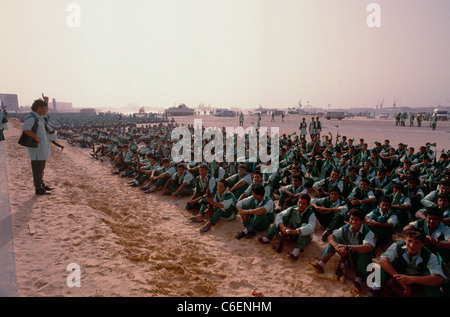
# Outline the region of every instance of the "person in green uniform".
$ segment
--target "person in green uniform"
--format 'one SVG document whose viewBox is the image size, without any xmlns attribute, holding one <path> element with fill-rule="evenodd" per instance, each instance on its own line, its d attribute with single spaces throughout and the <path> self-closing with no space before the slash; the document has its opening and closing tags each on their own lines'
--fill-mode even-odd
<svg viewBox="0 0 450 317">
<path fill-rule="evenodd" d="M 283 210 L 287 208 L 298 204 L 298 197 L 302 194 L 307 194 L 307 188 L 303 184 L 303 177 L 298 174 L 290 176 L 292 177 L 292 184 L 283 187 L 279 189 L 280 194 L 278 204 L 278 211 Z"/>
<path fill-rule="evenodd" d="M 203 211 L 207 208 L 207 203 L 206 198 L 208 194 L 214 195 L 216 190 L 216 179 L 208 174 L 209 169 L 207 164 L 202 164 L 199 168 L 199 176 L 196 177 L 195 189 L 193 194 L 190 200 L 186 204 L 185 209 L 190 210 L 199 209 Z"/>
<path fill-rule="evenodd" d="M 423 119 L 422 114 L 419 113 L 416 118 L 418 126 L 419 127 L 421 127 L 422 121 Z"/>
<path fill-rule="evenodd" d="M 337 187 L 332 187 L 329 191 L 329 196 L 322 198 L 313 198 L 311 201 L 311 205 L 316 216 L 319 222 L 325 229 L 321 237 L 322 241 L 326 242 L 329 235 L 335 230 L 339 228 L 344 224 L 344 220 L 346 215 L 348 211 L 348 207 L 345 199 L 341 198 L 341 190 Z"/>
<path fill-rule="evenodd" d="M 306 194 L 302 194 L 299 198 L 298 205 L 289 208 L 276 215 L 274 223 L 269 229 L 267 233 L 264 237 L 260 237 L 258 241 L 264 244 L 269 244 L 275 235 L 281 234 L 295 240 L 296 245 L 293 251 L 289 254 L 289 258 L 293 260 L 297 260 L 300 252 L 304 251 L 306 246 L 312 241 L 312 236 L 314 232 L 316 224 L 316 219 L 313 211 L 310 207 L 310 196 Z"/>
<path fill-rule="evenodd" d="M 348 174 L 343 174 L 342 178 L 343 186 L 342 196 L 346 199 L 351 192 L 352 192 L 355 187 L 359 186 L 360 181 L 362 176 L 358 175 L 358 169 L 354 166 L 350 166 L 348 169 Z"/>
<path fill-rule="evenodd" d="M 311 121 L 309 125 L 309 132 L 311 139 L 312 142 L 316 137 L 316 124 L 314 116 L 313 118 L 312 116 Z"/>
<path fill-rule="evenodd" d="M 162 190 L 166 182 L 172 175 L 176 173 L 176 168 L 172 166 L 171 165 L 171 161 L 167 158 L 163 158 L 161 161 L 162 166 L 159 168 L 153 171 L 148 185 L 149 189 L 144 191 L 144 193 L 148 194 L 160 190 Z"/>
<path fill-rule="evenodd" d="M 307 130 L 308 125 L 307 124 L 306 119 L 303 117 L 301 122 L 299 126 L 300 134 L 300 139 L 303 140 L 301 141 L 306 140 Z"/>
<path fill-rule="evenodd" d="M 370 180 L 369 187 L 375 195 L 377 199 L 384 195 L 389 195 L 392 191 L 393 185 L 390 177 L 388 177 L 387 172 L 385 168 L 381 168 L 376 171 L 377 176 L 371 179 Z"/>
<path fill-rule="evenodd" d="M 319 117 L 316 117 L 316 135 L 320 140 L 322 129 L 322 124 Z"/>
<path fill-rule="evenodd" d="M 436 130 L 437 124 L 437 116 L 435 112 L 431 118 L 431 124 L 432 130 Z"/>
<path fill-rule="evenodd" d="M 136 169 L 137 174 L 135 178 L 131 181 L 129 182 L 130 186 L 134 187 L 139 186 L 144 184 L 150 180 L 150 177 L 154 170 L 155 170 L 161 167 L 160 166 L 157 162 L 154 156 L 150 153 L 148 153 L 147 156 L 145 163 L 142 161 L 138 165 Z M 147 190 L 150 188 L 145 185 L 141 187 L 140 186 L 140 190 Z"/>
<path fill-rule="evenodd" d="M 362 178 L 360 181 L 359 186 L 355 187 L 349 195 L 348 197 L 349 205 L 350 206 L 359 208 L 366 214 L 373 210 L 376 202 L 376 198 L 374 194 L 369 187 L 369 180 L 366 178 Z"/>
<path fill-rule="evenodd" d="M 252 191 L 252 195 L 237 202 L 236 207 L 243 223 L 243 229 L 235 236 L 238 240 L 244 237 L 249 238 L 255 235 L 257 231 L 261 232 L 267 230 L 274 219 L 274 204 L 272 199 L 266 193 L 264 186 L 260 183 L 255 183 L 251 185 Z"/>
<path fill-rule="evenodd" d="M 450 265 L 450 227 L 446 225 L 443 221 L 443 210 L 438 207 L 427 207 L 425 212 L 426 216 L 426 219 L 419 219 L 413 222 L 407 226 L 405 226 L 404 231 L 406 231 L 414 227 L 424 232 L 426 236 L 425 242 L 425 246 L 432 252 L 439 255 L 443 261 L 447 266 Z"/>
<path fill-rule="evenodd" d="M 192 195 L 194 190 L 195 182 L 194 177 L 191 173 L 187 171 L 184 163 L 179 163 L 177 166 L 177 172 L 167 179 L 162 192 L 163 195 L 170 195 L 174 197 L 178 197 Z"/>
<path fill-rule="evenodd" d="M 220 219 L 228 220 L 232 220 L 236 218 L 237 211 L 236 206 L 237 200 L 234 196 L 228 189 L 228 182 L 224 179 L 218 180 L 216 193 L 214 196 L 210 195 L 207 196 L 207 202 L 210 206 L 205 210 L 200 212 L 200 214 L 195 217 L 191 217 L 190 221 L 199 223 L 203 222 L 204 218 L 208 214 L 212 215 L 210 219 L 205 225 L 201 227 L 199 231 L 203 233 L 210 231 L 212 227 L 218 223 Z"/>
<path fill-rule="evenodd" d="M 245 164 L 240 164 L 238 167 L 238 173 L 231 176 L 226 179 L 229 185 L 230 186 L 229 191 L 235 195 L 233 196 L 235 196 L 237 200 L 252 182 L 251 175 L 247 172 L 247 168 Z"/>
<path fill-rule="evenodd" d="M 375 243 L 385 244 L 391 241 L 394 232 L 398 223 L 398 219 L 396 215 L 391 209 L 391 200 L 386 196 L 382 196 L 379 200 L 379 206 L 366 215 L 365 220 L 368 225 L 375 236 Z"/>
<path fill-rule="evenodd" d="M 343 192 L 344 186 L 342 181 L 340 177 L 339 170 L 335 168 L 331 171 L 331 172 L 330 176 L 318 181 L 314 183 L 312 188 L 313 188 L 316 193 L 317 197 L 321 198 L 324 197 L 328 196 L 330 188 L 334 187 L 338 187 L 339 188 L 341 193 Z"/>
<path fill-rule="evenodd" d="M 352 208 L 349 212 L 349 223 L 334 231 L 328 238 L 328 244 L 324 250 L 318 255 L 318 262 L 308 264 L 318 273 L 323 275 L 325 265 L 336 252 L 341 259 L 336 272 L 336 277 L 339 281 L 343 269 L 349 269 L 351 266 L 356 272 L 356 276 L 353 283 L 354 290 L 360 291 L 362 281 L 365 281 L 368 274 L 367 270 L 367 266 L 372 262 L 373 252 L 372 252 L 375 247 L 374 234 L 367 225 L 364 224 L 364 213 L 358 208 Z"/>
<path fill-rule="evenodd" d="M 436 255 L 434 254 L 425 246 L 426 242 L 426 237 L 423 232 L 415 228 L 407 230 L 405 239 L 394 243 L 380 256 L 381 276 L 381 285 L 371 290 L 367 296 L 377 296 L 381 290 L 391 291 L 394 296 L 403 297 L 421 296 L 432 297 L 438 297 L 442 295 L 440 287 L 446 282 L 446 278 Z"/>
</svg>

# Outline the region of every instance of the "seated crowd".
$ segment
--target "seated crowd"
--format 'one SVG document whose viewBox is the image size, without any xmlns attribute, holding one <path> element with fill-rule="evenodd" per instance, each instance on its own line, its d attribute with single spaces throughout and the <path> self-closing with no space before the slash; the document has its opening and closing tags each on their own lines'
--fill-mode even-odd
<svg viewBox="0 0 450 317">
<path fill-rule="evenodd" d="M 88 130 L 76 138 L 70 137 L 70 143 L 93 148 L 92 156 L 101 159 L 109 159 L 116 174 L 129 178 L 129 185 L 138 188 L 147 194 L 160 192 L 164 195 L 187 198 L 185 209 L 193 213 L 189 220 L 200 225 L 200 233 L 211 231 L 218 222 L 239 219 L 243 229 L 236 233 L 236 239 L 250 238 L 261 232 L 256 241 L 262 244 L 274 244 L 274 248 L 280 253 L 286 240 L 292 240 L 294 246 L 288 257 L 295 262 L 309 245 L 317 228 L 322 228 L 319 234 L 326 246 L 309 267 L 319 274 L 324 274 L 325 265 L 334 254 L 341 258 L 335 273 L 337 279 L 348 269 L 353 268 L 355 272 L 353 287 L 359 292 L 368 275 L 367 266 L 376 259 L 381 268 L 381 283 L 371 285 L 368 295 L 388 294 L 392 296 L 438 296 L 449 295 L 450 239 L 450 212 L 449 208 L 450 178 L 448 153 L 435 153 L 428 143 L 420 147 L 418 151 L 401 143 L 394 149 L 387 139 L 371 148 L 362 140 L 356 145 L 345 137 L 334 142 L 327 136 L 321 141 L 319 135 L 313 135 L 310 142 L 291 134 L 279 137 L 280 153 L 278 169 L 272 173 L 262 173 L 262 162 L 216 162 L 176 162 L 172 158 L 171 129 L 178 125 L 158 123 L 153 126 L 131 127 L 112 132 L 101 128 Z M 276 243 L 271 242 L 276 236 Z"/>
</svg>

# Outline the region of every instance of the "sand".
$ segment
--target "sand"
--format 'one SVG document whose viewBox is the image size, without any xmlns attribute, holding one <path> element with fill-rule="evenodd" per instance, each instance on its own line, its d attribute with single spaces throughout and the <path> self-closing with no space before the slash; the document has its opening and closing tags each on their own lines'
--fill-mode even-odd
<svg viewBox="0 0 450 317">
<path fill-rule="evenodd" d="M 282 253 L 277 253 L 268 245 L 262 245 L 256 239 L 264 233 L 259 233 L 252 239 L 237 240 L 233 237 L 243 227 L 239 217 L 232 221 L 222 221 L 207 234 L 199 233 L 200 224 L 189 223 L 188 218 L 195 214 L 183 208 L 188 198 L 177 199 L 161 196 L 160 192 L 147 195 L 138 189 L 126 185 L 130 179 L 113 175 L 111 164 L 91 158 L 89 150 L 70 146 L 63 140 L 58 141 L 66 147 L 63 151 L 51 144 L 52 155 L 47 162 L 45 173 L 46 184 L 57 187 L 50 196 L 34 196 L 30 162 L 25 148 L 17 144 L 21 129 L 21 123 L 12 118 L 5 135 L 12 229 L 17 275 L 18 295 L 25 297 L 81 296 L 210 297 L 252 297 L 252 290 L 257 290 L 267 297 L 350 297 L 351 281 L 347 280 L 344 284 L 319 278 L 306 274 L 307 263 L 314 260 L 326 245 L 319 239 L 323 230 L 318 223 L 313 240 L 296 263 L 287 258 L 293 247 L 293 243 L 288 243 Z M 81 269 L 81 287 L 69 287 L 67 281 L 69 274 L 67 267 L 72 263 L 77 263 Z M 332 276 L 338 260 L 335 256 L 326 267 L 326 273 Z M 328 122 L 330 131 L 334 129 L 336 122 Z M 34 227 L 35 232 L 30 234 L 29 223 Z M 193 123 L 193 119 L 183 118 L 187 122 Z M 236 117 L 228 122 L 238 123 Z M 298 123 L 294 119 L 292 126 L 297 127 Z"/>
</svg>

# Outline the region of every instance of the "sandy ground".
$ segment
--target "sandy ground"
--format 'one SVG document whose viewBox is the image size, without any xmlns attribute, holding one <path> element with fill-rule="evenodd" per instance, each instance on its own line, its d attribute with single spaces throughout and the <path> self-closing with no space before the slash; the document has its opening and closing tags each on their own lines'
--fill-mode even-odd
<svg viewBox="0 0 450 317">
<path fill-rule="evenodd" d="M 59 142 L 67 147 L 62 151 L 54 145 L 45 170 L 45 182 L 56 187 L 51 196 L 34 196 L 30 162 L 25 148 L 17 145 L 21 124 L 12 118 L 6 133 L 6 146 L 8 177 L 18 289 L 19 296 L 89 296 L 220 297 L 251 296 L 255 289 L 270 297 L 349 297 L 351 283 L 348 279 L 344 284 L 306 275 L 306 263 L 314 260 L 326 245 L 319 239 L 323 230 L 318 223 L 314 239 L 296 263 L 287 258 L 294 244 L 287 244 L 282 253 L 276 253 L 267 245 L 262 245 L 256 240 L 262 233 L 251 239 L 236 240 L 233 236 L 243 227 L 239 218 L 230 222 L 222 221 L 207 234 L 199 234 L 200 225 L 187 221 L 194 214 L 183 209 L 187 198 L 178 200 L 155 193 L 148 195 L 126 184 L 130 179 L 112 175 L 110 163 L 92 159 L 88 150 L 70 146 L 63 139 Z M 395 127 L 393 120 L 349 120 L 325 122 L 325 129 L 335 132 L 338 124 L 342 135 L 355 138 L 364 137 L 369 141 L 384 140 L 384 131 L 388 133 L 393 144 L 403 141 L 417 147 L 425 142 L 435 142 L 449 149 L 448 133 L 450 125 L 442 123 L 434 133 L 428 128 Z M 81 287 L 69 287 L 66 280 L 70 273 L 66 268 L 72 263 L 77 263 L 81 269 Z M 298 125 L 299 117 L 289 116 L 282 125 L 280 116 L 276 119 L 282 133 L 291 133 Z M 326 267 L 326 273 L 332 277 L 337 261 L 335 256 Z M 220 125 L 237 126 L 237 118 L 220 119 Z M 203 117 L 203 125 L 219 125 L 215 117 Z M 193 119 L 185 117 L 176 119 L 187 124 L 193 124 Z M 30 234 L 29 223 L 34 226 L 35 234 Z M 264 117 L 262 124 L 269 124 L 270 118 Z M 254 120 L 246 118 L 245 126 Z"/>
</svg>

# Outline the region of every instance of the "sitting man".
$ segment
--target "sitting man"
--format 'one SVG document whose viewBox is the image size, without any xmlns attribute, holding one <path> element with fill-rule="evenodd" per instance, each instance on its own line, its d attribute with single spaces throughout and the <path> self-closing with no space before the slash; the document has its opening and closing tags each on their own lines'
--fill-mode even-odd
<svg viewBox="0 0 450 317">
<path fill-rule="evenodd" d="M 280 188 L 280 195 L 278 207 L 278 211 L 280 210 L 284 210 L 289 207 L 297 205 L 298 201 L 298 197 L 302 194 L 307 194 L 307 189 L 303 185 L 303 177 L 300 175 L 292 175 L 292 184 Z"/>
<path fill-rule="evenodd" d="M 296 246 L 289 256 L 293 260 L 297 260 L 301 251 L 304 251 L 305 247 L 312 241 L 312 236 L 314 232 L 316 224 L 316 220 L 314 213 L 310 207 L 310 196 L 306 194 L 302 194 L 299 198 L 297 207 L 291 207 L 277 214 L 274 224 L 270 227 L 267 233 L 264 237 L 260 237 L 258 241 L 264 244 L 269 244 L 275 235 L 281 233 L 283 238 L 288 237 L 296 241 Z"/>
<path fill-rule="evenodd" d="M 269 198 L 271 195 L 270 185 L 264 182 L 262 173 L 259 171 L 255 171 L 253 174 L 253 182 L 240 196 L 238 200 L 240 201 L 252 195 L 252 185 L 257 184 L 262 184 L 264 188 L 265 192 L 265 193 Z"/>
<path fill-rule="evenodd" d="M 419 183 L 419 182 L 418 178 L 413 176 L 414 175 L 409 175 L 407 178 L 407 185 L 404 189 L 404 195 L 408 197 L 409 199 L 411 204 L 410 213 L 411 216 L 415 215 L 417 211 L 423 207 L 421 201 L 424 197 L 424 194 L 421 188 L 418 187 Z"/>
<path fill-rule="evenodd" d="M 424 233 L 417 229 L 412 228 L 407 231 L 405 240 L 395 242 L 380 256 L 381 276 L 381 288 L 385 287 L 399 297 L 420 296 L 441 296 L 440 286 L 445 283 L 446 278 L 439 263 L 438 259 L 429 249 L 425 247 L 426 237 Z M 367 294 L 370 296 L 376 296 L 380 289 L 373 289 Z"/>
<path fill-rule="evenodd" d="M 329 191 L 329 196 L 322 198 L 313 198 L 311 201 L 311 205 L 314 212 L 319 222 L 325 229 L 321 237 L 322 241 L 326 242 L 329 235 L 335 230 L 339 228 L 344 225 L 344 221 L 348 210 L 348 207 L 345 200 L 341 198 L 341 190 L 337 187 L 332 187 Z"/>
<path fill-rule="evenodd" d="M 384 168 L 380 168 L 382 169 L 377 170 L 377 176 L 371 179 L 370 180 L 369 186 L 372 191 L 375 195 L 376 198 L 378 199 L 382 196 L 390 194 L 392 191 L 392 183 L 391 179 L 387 176 L 387 172 Z"/>
<path fill-rule="evenodd" d="M 442 180 L 436 190 L 432 191 L 421 200 L 422 205 L 425 207 L 437 206 L 437 200 L 439 195 L 441 194 L 449 196 L 450 194 L 450 180 Z"/>
<path fill-rule="evenodd" d="M 207 207 L 207 202 L 206 198 L 209 194 L 213 196 L 216 190 L 216 179 L 208 174 L 209 169 L 206 164 L 201 164 L 198 170 L 200 175 L 196 177 L 196 182 L 195 189 L 190 201 L 188 201 L 185 207 L 188 210 L 199 209 L 204 211 Z"/>
<path fill-rule="evenodd" d="M 163 195 L 171 195 L 174 197 L 178 197 L 192 195 L 194 190 L 195 182 L 193 175 L 187 171 L 184 163 L 179 163 L 177 166 L 177 172 L 167 179 L 162 192 Z"/>
<path fill-rule="evenodd" d="M 343 185 L 342 197 L 347 198 L 348 196 L 352 191 L 355 187 L 359 186 L 359 185 L 361 178 L 358 174 L 358 169 L 354 166 L 350 166 L 348 169 L 348 175 L 344 174 L 342 177 Z"/>
<path fill-rule="evenodd" d="M 329 195 L 329 189 L 332 187 L 338 187 L 342 194 L 343 188 L 343 183 L 339 176 L 340 176 L 339 172 L 336 168 L 331 171 L 330 177 L 328 177 L 314 183 L 313 188 L 315 191 L 317 195 L 317 197 L 321 198 Z"/>
<path fill-rule="evenodd" d="M 267 230 L 274 219 L 274 204 L 272 199 L 266 193 L 264 186 L 260 183 L 255 183 L 251 186 L 252 192 L 252 196 L 239 201 L 236 206 L 243 222 L 244 229 L 237 234 L 235 238 L 240 239 L 244 237 L 250 238 L 255 235 L 256 231 L 263 231 Z"/>
<path fill-rule="evenodd" d="M 361 289 L 361 282 L 367 278 L 367 267 L 372 261 L 373 250 L 375 246 L 374 235 L 368 226 L 364 224 L 364 214 L 359 208 L 352 208 L 349 212 L 349 223 L 334 231 L 328 238 L 328 244 L 318 257 L 318 263 L 309 265 L 318 273 L 323 274 L 326 263 L 330 260 L 333 255 L 337 252 L 341 259 L 336 272 L 336 277 L 338 281 L 343 273 L 343 269 L 350 266 L 354 268 L 356 272 L 356 276 L 353 285 L 354 289 L 359 292 Z"/>
<path fill-rule="evenodd" d="M 138 174 L 129 184 L 134 187 L 145 184 L 145 183 L 149 181 L 150 178 L 153 171 L 159 168 L 160 168 L 160 166 L 157 162 L 155 157 L 151 154 L 147 154 L 148 159 L 148 163 L 143 163 L 139 164 L 136 170 Z M 149 188 L 144 185 L 139 189 L 144 190 L 148 190 Z"/>
<path fill-rule="evenodd" d="M 365 218 L 366 222 L 375 236 L 375 243 L 379 243 L 384 244 L 391 241 L 393 234 L 398 223 L 398 219 L 395 213 L 391 209 L 391 200 L 386 196 L 381 196 L 379 202 L 379 207 L 368 214 L 367 214 Z"/>
<path fill-rule="evenodd" d="M 410 208 L 411 208 L 411 204 L 410 200 L 408 196 L 404 195 L 404 185 L 400 183 L 395 183 L 393 189 L 391 208 L 397 216 L 399 225 L 403 226 L 408 223 L 411 217 Z"/>
<path fill-rule="evenodd" d="M 176 171 L 175 167 L 171 166 L 171 162 L 169 158 L 165 158 L 161 160 L 162 167 L 159 168 L 153 171 L 149 182 L 146 186 L 150 187 L 149 188 L 149 189 L 144 191 L 145 194 L 151 193 L 158 190 L 161 190 L 164 186 L 166 182 L 172 175 L 176 173 Z"/>
<path fill-rule="evenodd" d="M 233 194 L 237 200 L 252 182 L 250 174 L 248 174 L 246 165 L 241 163 L 238 167 L 238 173 L 231 176 L 226 179 L 229 184 L 230 188 L 229 191 Z"/>
<path fill-rule="evenodd" d="M 228 190 L 228 182 L 224 179 L 220 179 L 217 184 L 216 193 L 214 196 L 210 195 L 207 196 L 207 202 L 210 206 L 204 211 L 200 210 L 199 215 L 190 218 L 189 220 L 197 223 L 201 223 L 204 219 L 207 214 L 212 215 L 209 221 L 201 228 L 200 227 L 200 232 L 203 233 L 210 231 L 212 226 L 216 225 L 220 219 L 229 220 L 235 219 L 237 212 L 236 206 L 237 200 L 233 194 Z"/>
<path fill-rule="evenodd" d="M 369 187 L 369 180 L 366 178 L 362 178 L 359 185 L 353 189 L 349 196 L 348 195 L 349 206 L 357 207 L 362 210 L 365 215 L 373 210 L 376 202 L 376 198 L 374 194 Z"/>
<path fill-rule="evenodd" d="M 413 222 L 404 228 L 404 232 L 412 228 L 416 228 L 424 232 L 426 236 L 425 245 L 429 250 L 435 254 L 440 256 L 444 263 L 450 265 L 450 228 L 443 221 L 443 211 L 438 207 L 427 207 L 425 212 L 426 218 L 424 219 L 419 219 Z"/>
</svg>

